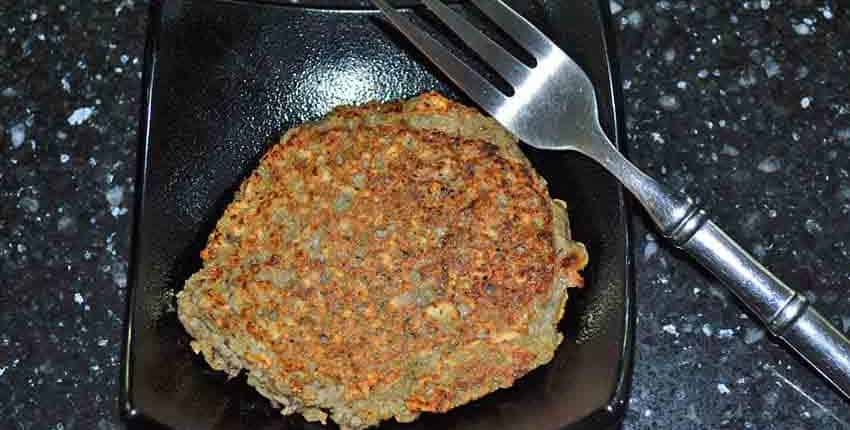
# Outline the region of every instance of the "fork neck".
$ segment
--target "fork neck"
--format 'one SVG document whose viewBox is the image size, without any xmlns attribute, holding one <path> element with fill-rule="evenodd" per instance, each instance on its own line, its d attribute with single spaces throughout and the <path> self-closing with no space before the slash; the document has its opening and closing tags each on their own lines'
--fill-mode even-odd
<svg viewBox="0 0 850 430">
<path fill-rule="evenodd" d="M 647 175 L 628 160 L 617 150 L 605 134 L 597 128 L 592 134 L 593 142 L 582 149 L 582 153 L 595 160 L 614 176 L 630 191 L 646 210 L 655 223 L 659 226 L 662 234 L 681 247 L 707 220 L 706 213 L 688 197 L 681 196 Z"/>
</svg>

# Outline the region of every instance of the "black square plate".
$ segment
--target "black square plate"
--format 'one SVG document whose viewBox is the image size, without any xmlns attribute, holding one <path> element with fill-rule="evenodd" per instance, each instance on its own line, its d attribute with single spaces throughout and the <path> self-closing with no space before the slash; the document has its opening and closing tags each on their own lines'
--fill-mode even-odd
<svg viewBox="0 0 850 430">
<path fill-rule="evenodd" d="M 131 268 L 132 295 L 129 305 L 120 405 L 130 422 L 176 429 L 287 429 L 324 428 L 297 417 L 283 417 L 239 378 L 229 381 L 189 350 L 188 337 L 176 318 L 174 295 L 200 264 L 199 251 L 242 179 L 254 168 L 266 147 L 291 126 L 321 117 L 336 105 L 410 97 L 426 90 L 436 90 L 464 102 L 469 102 L 361 1 L 276 1 L 154 0 L 151 5 L 145 76 L 145 107 L 140 128 L 139 173 Z M 417 429 L 597 429 L 616 426 L 622 417 L 629 384 L 634 317 L 625 210 L 620 187 L 597 166 L 575 154 L 527 150 L 529 157 L 550 184 L 550 193 L 569 202 L 574 236 L 587 245 L 592 260 L 585 273 L 587 288 L 572 293 L 562 330 L 567 337 L 552 362 L 519 380 L 515 386 L 444 414 L 424 416 L 412 424 L 385 423 L 382 428 Z M 560 44 L 590 75 L 597 88 L 603 126 L 615 142 L 621 138 L 620 99 L 608 46 L 612 46 L 607 28 L 608 0 L 536 0 L 509 2 Z"/>
</svg>

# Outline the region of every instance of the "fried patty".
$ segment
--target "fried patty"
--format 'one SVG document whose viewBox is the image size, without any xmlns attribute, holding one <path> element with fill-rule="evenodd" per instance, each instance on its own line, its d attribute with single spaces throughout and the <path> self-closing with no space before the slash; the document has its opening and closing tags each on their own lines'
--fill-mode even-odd
<svg viewBox="0 0 850 430">
<path fill-rule="evenodd" d="M 555 328 L 563 314 L 568 287 L 580 286 L 587 255 L 582 244 L 570 240 L 565 203 L 550 198 L 545 184 L 516 145 L 516 140 L 492 119 L 432 92 L 403 102 L 337 108 L 325 119 L 290 130 L 265 154 L 256 170 L 246 179 L 218 223 L 202 253 L 203 267 L 187 281 L 178 298 L 179 318 L 193 339 L 192 348 L 214 368 L 234 376 L 245 369 L 248 382 L 288 414 L 299 412 L 308 420 L 325 422 L 328 415 L 344 429 L 362 429 L 393 417 L 402 423 L 414 420 L 421 412 L 443 412 L 510 385 L 519 377 L 550 360 L 563 337 Z"/>
</svg>

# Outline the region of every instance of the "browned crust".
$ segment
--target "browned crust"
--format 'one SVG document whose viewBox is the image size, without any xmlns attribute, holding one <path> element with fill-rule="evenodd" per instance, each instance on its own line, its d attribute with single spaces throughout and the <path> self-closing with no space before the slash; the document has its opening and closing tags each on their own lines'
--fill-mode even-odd
<svg viewBox="0 0 850 430">
<path fill-rule="evenodd" d="M 562 336 L 554 329 L 563 312 L 567 286 L 579 286 L 587 255 L 582 246 L 568 238 L 565 204 L 550 200 L 545 183 L 533 170 L 508 133 L 476 111 L 432 93 L 404 102 L 338 108 L 325 120 L 293 129 L 268 151 L 225 212 L 201 255 L 205 266 L 188 281 L 178 300 L 181 320 L 196 340 L 194 346 L 215 367 L 233 374 L 245 367 L 259 391 L 283 404 L 285 413 L 299 411 L 309 418 L 323 420 L 325 409 L 345 428 L 361 428 L 393 416 L 404 422 L 425 411 L 441 412 L 507 385 L 533 368 L 549 361 Z"/>
</svg>

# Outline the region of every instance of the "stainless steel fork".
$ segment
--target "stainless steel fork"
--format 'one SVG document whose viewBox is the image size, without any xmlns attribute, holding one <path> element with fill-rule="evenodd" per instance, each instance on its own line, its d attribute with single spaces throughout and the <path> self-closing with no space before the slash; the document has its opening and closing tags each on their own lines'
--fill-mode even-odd
<svg viewBox="0 0 850 430">
<path fill-rule="evenodd" d="M 476 103 L 525 143 L 540 149 L 577 151 L 595 160 L 611 173 L 639 200 L 666 238 L 691 255 L 724 282 L 728 288 L 762 320 L 772 334 L 785 341 L 846 397 L 850 398 L 850 342 L 811 306 L 804 296 L 787 286 L 756 261 L 707 217 L 706 213 L 688 198 L 678 196 L 634 166 L 617 151 L 600 126 L 594 88 L 586 74 L 572 59 L 529 22 L 500 0 L 469 0 L 533 57 L 537 64 L 529 66 L 519 60 L 439 0 L 422 0 L 423 4 L 432 12 L 514 89 L 514 95 L 505 94 L 383 0 L 372 0 L 385 17 Z"/>
</svg>

